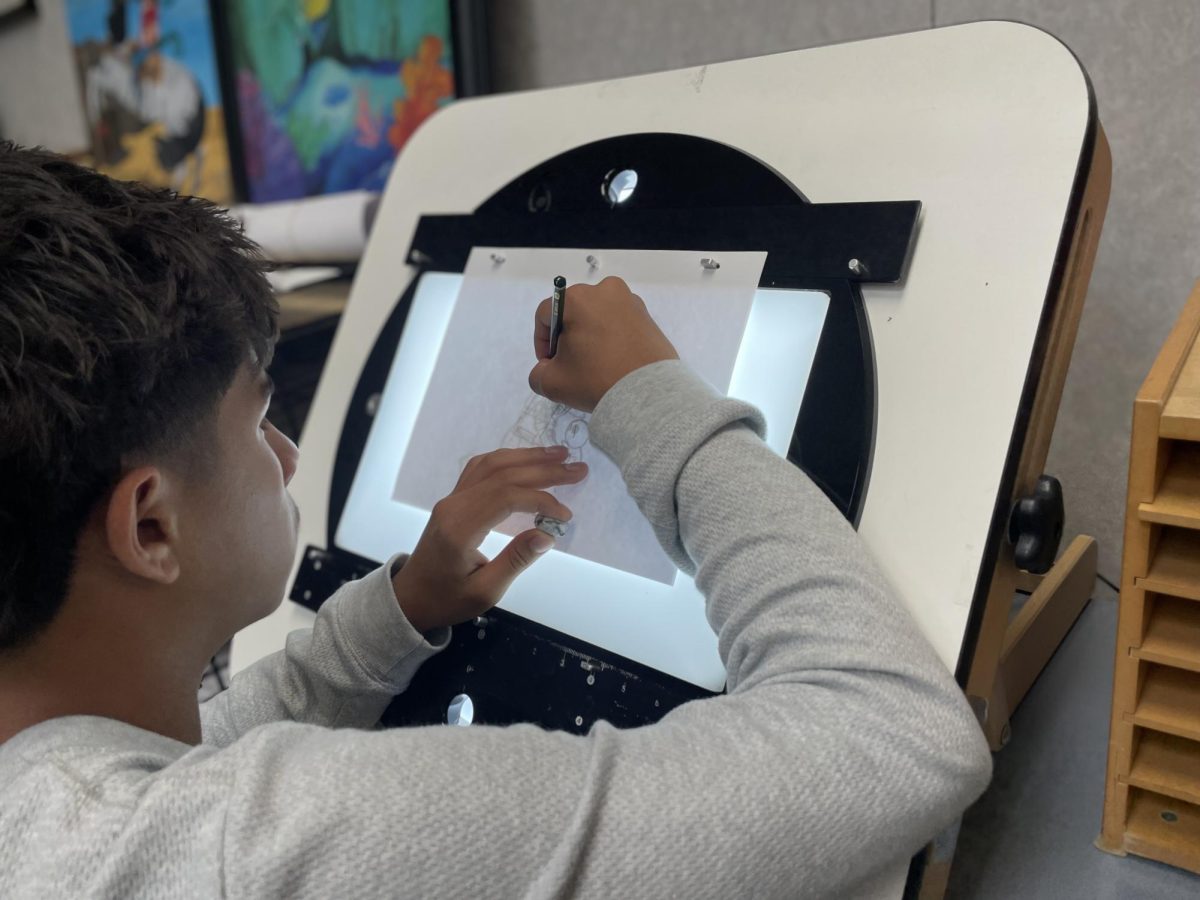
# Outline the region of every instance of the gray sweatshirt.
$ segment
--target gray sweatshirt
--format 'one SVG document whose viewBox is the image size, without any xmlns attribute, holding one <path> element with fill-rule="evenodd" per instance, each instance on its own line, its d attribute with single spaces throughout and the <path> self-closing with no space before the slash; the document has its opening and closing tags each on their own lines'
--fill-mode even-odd
<svg viewBox="0 0 1200 900">
<path fill-rule="evenodd" d="M 728 673 L 728 694 L 683 705 L 654 726 L 621 731 L 600 722 L 584 737 L 528 726 L 373 730 L 388 701 L 447 640 L 447 634 L 419 635 L 400 613 L 386 567 L 342 589 L 323 606 L 312 629 L 290 634 L 285 649 L 240 673 L 226 691 L 202 706 L 204 744 L 192 747 L 114 720 L 81 716 L 42 722 L 0 745 L 0 897 L 91 897 L 370 898 L 414 897 L 837 897 L 915 852 L 980 794 L 990 777 L 990 754 L 961 692 L 883 580 L 853 530 L 811 482 L 761 442 L 762 416 L 744 403 L 719 397 L 675 361 L 628 375 L 603 398 L 591 422 L 591 439 L 615 461 L 666 550 L 700 586 Z"/>
</svg>

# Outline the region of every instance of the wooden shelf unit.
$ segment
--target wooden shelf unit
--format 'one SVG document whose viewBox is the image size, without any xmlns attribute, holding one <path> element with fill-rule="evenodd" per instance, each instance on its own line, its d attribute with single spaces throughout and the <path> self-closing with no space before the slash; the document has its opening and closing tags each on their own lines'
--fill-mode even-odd
<svg viewBox="0 0 1200 900">
<path fill-rule="evenodd" d="M 1098 847 L 1119 855 L 1131 853 L 1200 873 L 1200 340 L 1200 285 L 1199 281 L 1136 398 L 1134 409 L 1104 815 Z"/>
</svg>

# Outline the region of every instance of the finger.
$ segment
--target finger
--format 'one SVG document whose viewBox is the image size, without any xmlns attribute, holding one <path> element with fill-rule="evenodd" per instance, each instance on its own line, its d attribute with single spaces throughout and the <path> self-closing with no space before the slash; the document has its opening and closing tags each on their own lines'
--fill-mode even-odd
<svg viewBox="0 0 1200 900">
<path fill-rule="evenodd" d="M 470 458 L 465 464 L 451 493 L 456 493 L 466 487 L 473 481 L 472 474 L 479 464 L 480 457 L 476 456 Z"/>
<path fill-rule="evenodd" d="M 545 299 L 540 303 L 535 311 L 534 346 L 536 358 L 540 360 L 549 357 L 550 335 L 551 299 Z"/>
<path fill-rule="evenodd" d="M 560 446 L 501 449 L 473 457 L 468 462 L 459 478 L 457 489 L 463 489 L 488 479 L 509 468 L 543 465 L 559 465 L 566 460 L 568 453 L 567 448 Z"/>
<path fill-rule="evenodd" d="M 452 539 L 461 542 L 462 546 L 478 547 L 489 532 L 502 522 L 517 513 L 539 514 L 568 522 L 573 516 L 572 511 L 548 492 L 526 488 L 506 487 L 501 489 L 483 490 L 478 488 L 463 497 L 464 511 L 457 529 L 453 524 L 449 525 Z"/>
<path fill-rule="evenodd" d="M 503 449 L 473 456 L 465 465 L 456 485 L 456 492 L 479 482 L 505 467 L 515 465 L 526 465 L 548 460 L 557 461 L 565 460 L 568 453 L 565 447 L 557 446 Z"/>
<path fill-rule="evenodd" d="M 588 474 L 587 464 L 582 462 L 573 462 L 569 463 L 556 461 L 524 466 L 512 466 L 493 476 L 506 484 L 518 487 L 540 489 L 558 485 L 573 484 L 583 480 Z"/>
<path fill-rule="evenodd" d="M 568 522 L 573 517 L 573 513 L 568 507 L 547 491 L 517 487 L 507 487 L 494 492 L 492 503 L 494 510 L 493 516 L 497 516 L 493 524 L 497 524 L 512 515 L 518 513 L 540 514 Z"/>
<path fill-rule="evenodd" d="M 490 562 L 479 569 L 470 576 L 473 593 L 493 605 L 499 601 L 518 575 L 554 545 L 553 538 L 536 529 L 524 532 L 515 538 Z"/>
</svg>

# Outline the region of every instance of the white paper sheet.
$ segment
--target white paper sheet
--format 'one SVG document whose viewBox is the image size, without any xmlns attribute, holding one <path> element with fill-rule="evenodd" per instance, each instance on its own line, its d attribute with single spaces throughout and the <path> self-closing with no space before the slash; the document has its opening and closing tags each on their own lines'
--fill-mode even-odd
<svg viewBox="0 0 1200 900">
<path fill-rule="evenodd" d="M 248 236 L 261 246 L 268 258 L 278 262 L 298 263 L 319 262 L 355 262 L 361 257 L 365 247 L 370 223 L 379 194 L 367 191 L 350 191 L 316 197 L 260 204 L 244 204 L 232 207 L 229 211 L 241 221 Z"/>
<path fill-rule="evenodd" d="M 587 250 L 474 248 L 469 259 L 462 287 L 395 485 L 393 500 L 427 509 L 452 490 L 468 458 L 498 448 L 564 443 L 590 467 L 584 483 L 554 490 L 574 514 L 570 533 L 556 544 L 560 551 L 670 585 L 678 573 L 629 495 L 617 467 L 587 441 L 588 416 L 539 398 L 528 389 L 527 376 L 535 361 L 532 348 L 533 310 L 549 294 L 553 276 L 563 274 L 570 283 L 598 281 L 609 274 L 618 274 L 643 298 L 650 312 L 690 367 L 722 393 L 727 393 L 766 253 L 719 253 L 704 251 L 607 251 L 598 255 L 599 266 L 589 266 Z M 532 516 L 519 514 L 496 530 L 515 535 L 532 526 Z M 702 256 L 718 259 L 720 269 L 706 269 L 699 263 Z"/>
</svg>

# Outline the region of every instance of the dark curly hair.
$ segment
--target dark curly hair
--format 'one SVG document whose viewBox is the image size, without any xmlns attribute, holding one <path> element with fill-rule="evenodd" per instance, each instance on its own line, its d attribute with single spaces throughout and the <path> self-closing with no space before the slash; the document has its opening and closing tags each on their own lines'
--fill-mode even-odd
<svg viewBox="0 0 1200 900">
<path fill-rule="evenodd" d="M 52 621 L 65 599 L 80 535 L 90 513 L 135 459 L 188 452 L 198 457 L 190 471 L 204 472 L 207 442 L 199 440 L 240 367 L 249 361 L 265 368 L 273 351 L 278 307 L 264 276 L 267 266 L 258 249 L 223 210 L 206 201 L 134 183 L 119 182 L 46 151 L 0 142 L 0 473 L 0 651 L 27 643 Z"/>
</svg>

